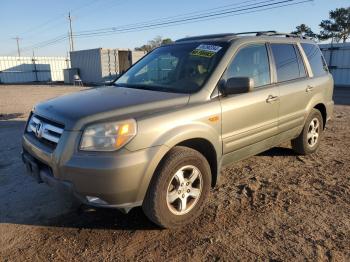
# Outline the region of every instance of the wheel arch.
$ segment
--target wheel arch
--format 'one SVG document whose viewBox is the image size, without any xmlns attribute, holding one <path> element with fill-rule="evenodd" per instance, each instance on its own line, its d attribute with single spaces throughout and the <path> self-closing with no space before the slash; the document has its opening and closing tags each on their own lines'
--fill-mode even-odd
<svg viewBox="0 0 350 262">
<path fill-rule="evenodd" d="M 313 108 L 318 110 L 321 113 L 323 122 L 323 129 L 324 129 L 326 124 L 327 118 L 327 111 L 326 107 L 323 103 L 319 103 L 317 104 L 313 107 Z"/>
<path fill-rule="evenodd" d="M 157 169 L 165 157 L 170 151 L 170 150 L 176 146 L 186 146 L 200 152 L 207 160 L 210 166 L 212 177 L 212 188 L 216 185 L 218 179 L 220 168 L 220 161 L 222 153 L 222 145 L 219 139 L 219 136 L 213 128 L 209 128 L 204 126 L 199 125 L 184 129 L 176 128 L 165 134 L 158 140 L 161 145 L 161 149 L 151 163 L 145 172 L 143 183 L 144 184 L 138 193 L 138 199 L 143 199 L 150 185 L 150 183 Z"/>
<path fill-rule="evenodd" d="M 174 146 L 183 146 L 188 147 L 195 150 L 199 152 L 205 157 L 209 164 L 211 171 L 212 179 L 211 186 L 213 187 L 216 185 L 218 176 L 218 160 L 216 151 L 214 147 L 211 142 L 203 138 L 192 138 L 183 141 Z"/>
</svg>

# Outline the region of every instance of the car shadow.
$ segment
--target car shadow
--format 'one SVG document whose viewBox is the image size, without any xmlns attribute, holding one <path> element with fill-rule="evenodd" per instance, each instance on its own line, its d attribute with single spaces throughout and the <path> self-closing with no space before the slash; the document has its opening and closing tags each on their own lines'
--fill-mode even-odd
<svg viewBox="0 0 350 262">
<path fill-rule="evenodd" d="M 134 208 L 127 215 L 115 209 L 103 208 L 95 208 L 80 204 L 71 196 L 52 188 L 45 184 L 39 184 L 33 179 L 26 174 L 24 165 L 21 160 L 21 139 L 25 123 L 20 114 L 2 114 L 2 118 L 0 122 L 0 148 L 5 149 L 0 151 L 0 224 L 15 224 L 57 227 L 68 227 L 93 229 L 134 230 L 157 230 L 161 229 L 148 220 L 144 214 L 141 207 Z"/>
<path fill-rule="evenodd" d="M 89 206 L 82 204 L 81 206 L 71 210 L 72 211 L 62 215 L 51 219 L 47 223 L 43 223 L 47 226 L 62 227 L 84 229 L 100 229 L 123 230 L 160 230 L 161 228 L 151 222 L 144 214 L 141 207 L 137 207 L 132 209 L 127 215 L 115 209 L 105 208 L 97 208 Z"/>
<path fill-rule="evenodd" d="M 278 146 L 270 149 L 259 154 L 256 156 L 271 156 L 269 157 L 276 156 L 296 156 L 297 154 L 290 148 L 282 147 Z"/>
<path fill-rule="evenodd" d="M 85 205 L 72 204 L 72 197 L 65 195 L 61 192 L 56 191 L 44 184 L 38 184 L 30 177 L 26 175 L 24 166 L 21 162 L 20 156 L 21 148 L 21 138 L 25 122 L 20 120 L 10 120 L 6 121 L 0 121 L 0 141 L 3 148 L 13 148 L 10 152 L 0 151 L 0 195 L 4 196 L 0 202 L 0 223 L 4 223 L 30 225 L 71 228 L 84 229 L 95 229 L 128 230 L 132 231 L 139 230 L 160 230 L 160 227 L 152 223 L 144 214 L 141 207 L 134 208 L 127 215 L 115 209 L 103 208 L 96 208 Z M 258 155 L 261 156 L 286 156 L 295 155 L 291 148 L 275 147 Z M 2 138 L 11 135 L 12 139 L 1 139 Z"/>
</svg>

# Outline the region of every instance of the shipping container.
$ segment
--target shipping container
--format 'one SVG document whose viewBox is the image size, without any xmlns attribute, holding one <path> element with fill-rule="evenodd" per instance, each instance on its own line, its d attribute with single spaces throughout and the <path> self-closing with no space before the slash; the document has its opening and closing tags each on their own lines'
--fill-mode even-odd
<svg viewBox="0 0 350 262">
<path fill-rule="evenodd" d="M 0 83 L 16 83 L 37 82 L 64 81 L 63 69 L 69 68 L 70 64 L 69 60 L 65 57 L 24 57 L 4 56 L 0 56 Z"/>
<path fill-rule="evenodd" d="M 79 75 L 83 82 L 89 84 L 98 84 L 114 79 L 118 75 L 126 70 L 134 63 L 146 54 L 142 51 L 132 51 L 128 49 L 118 49 L 98 48 L 94 49 L 74 51 L 70 53 L 71 64 L 72 68 L 77 68 L 79 71 Z"/>
<path fill-rule="evenodd" d="M 335 43 L 331 44 L 319 44 L 320 48 L 322 51 L 330 71 L 333 76 L 335 85 L 338 86 L 350 87 L 350 43 Z"/>
</svg>

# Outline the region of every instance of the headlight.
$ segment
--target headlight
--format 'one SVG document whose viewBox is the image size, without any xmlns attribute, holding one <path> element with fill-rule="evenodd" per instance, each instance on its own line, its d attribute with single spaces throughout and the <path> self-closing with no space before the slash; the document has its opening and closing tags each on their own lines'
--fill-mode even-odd
<svg viewBox="0 0 350 262">
<path fill-rule="evenodd" d="M 106 123 L 97 124 L 89 126 L 85 129 L 81 140 L 80 149 L 86 151 L 114 151 L 119 149 L 131 140 L 136 134 L 137 127 L 135 119 L 124 120 L 126 121 Z"/>
</svg>

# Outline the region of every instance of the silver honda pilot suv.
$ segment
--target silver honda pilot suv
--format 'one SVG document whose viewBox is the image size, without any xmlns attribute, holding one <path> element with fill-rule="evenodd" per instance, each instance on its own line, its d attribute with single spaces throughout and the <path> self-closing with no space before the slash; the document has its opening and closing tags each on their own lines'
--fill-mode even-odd
<svg viewBox="0 0 350 262">
<path fill-rule="evenodd" d="M 208 35 L 181 39 L 172 44 L 159 47 L 148 54 L 117 79 L 111 86 L 96 88 L 57 98 L 36 105 L 28 120 L 23 137 L 23 150 L 22 157 L 29 174 L 39 182 L 62 188 L 87 204 L 102 207 L 112 207 L 127 212 L 133 207 L 141 206 L 150 220 L 162 227 L 174 228 L 188 223 L 200 214 L 210 193 L 210 189 L 216 185 L 222 167 L 242 159 L 259 153 L 288 140 L 297 154 L 312 154 L 319 146 L 324 128 L 333 111 L 333 81 L 321 52 L 314 42 L 299 36 L 268 31 L 233 34 Z"/>
</svg>

